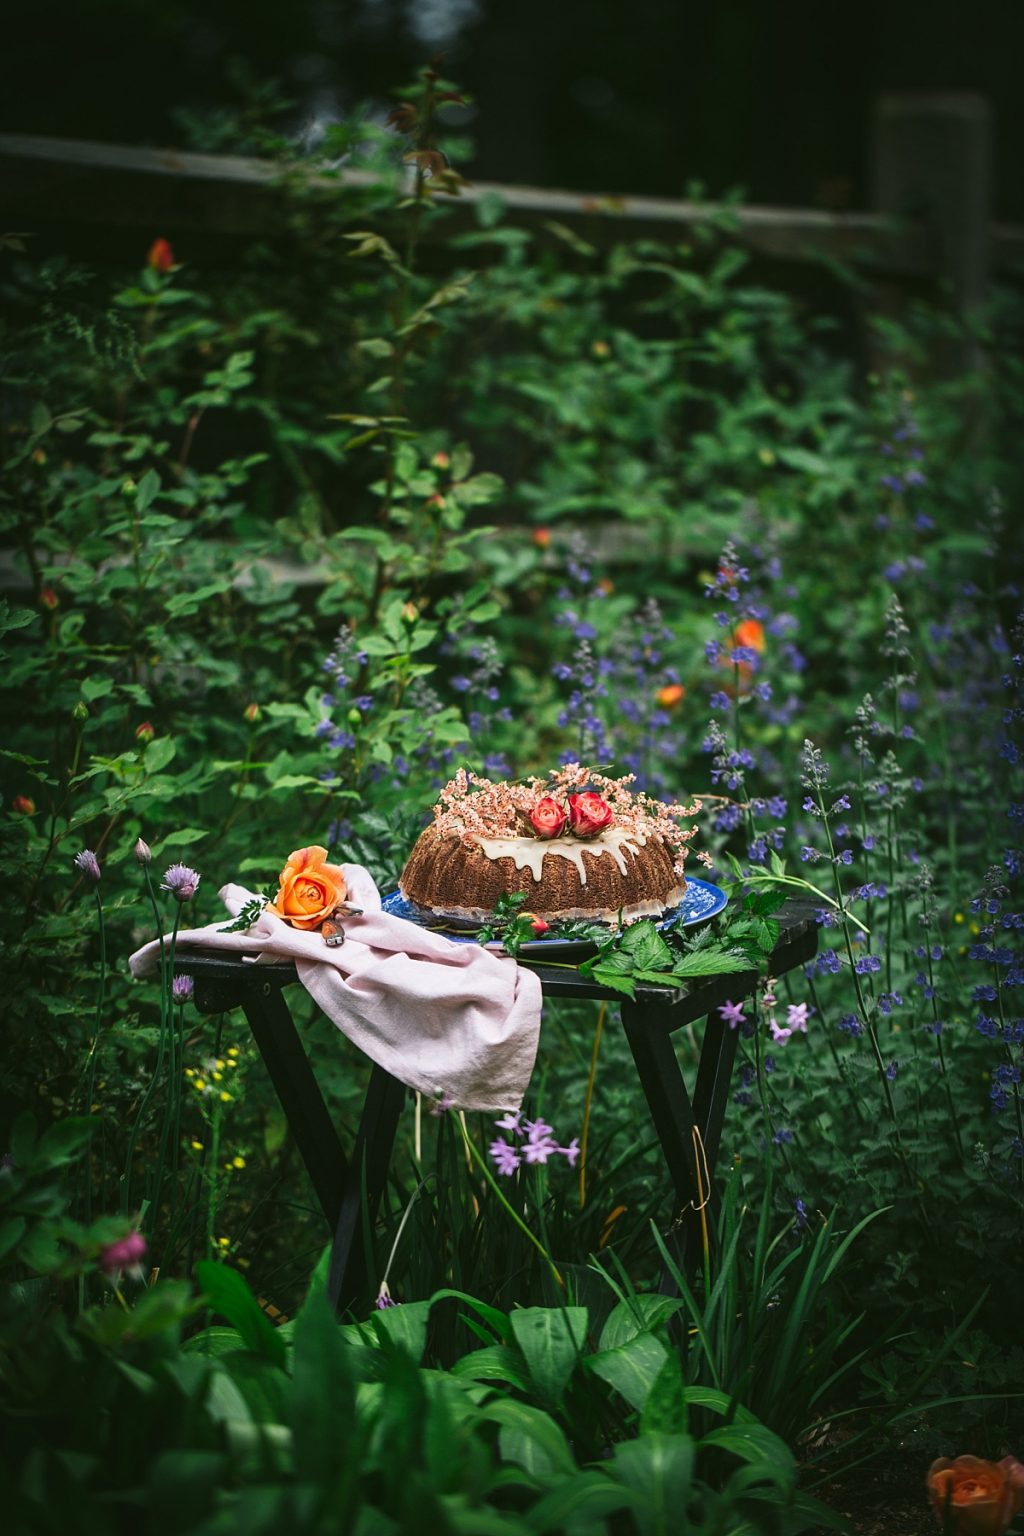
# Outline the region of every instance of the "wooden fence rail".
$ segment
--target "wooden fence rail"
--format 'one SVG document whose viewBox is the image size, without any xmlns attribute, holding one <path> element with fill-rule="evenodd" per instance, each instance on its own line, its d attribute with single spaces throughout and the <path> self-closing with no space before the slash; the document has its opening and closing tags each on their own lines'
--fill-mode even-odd
<svg viewBox="0 0 1024 1536">
<path fill-rule="evenodd" d="M 947 279 L 961 303 L 976 303 L 983 295 L 990 272 L 1024 271 L 1024 227 L 993 224 L 988 219 L 989 133 L 987 104 L 975 97 L 894 95 L 882 98 L 875 111 L 872 156 L 876 211 L 837 213 L 808 209 L 744 205 L 729 208 L 738 238 L 755 254 L 797 263 L 829 257 L 860 266 L 880 277 Z M 41 224 L 104 226 L 137 230 L 141 236 L 194 232 L 266 238 L 281 229 L 275 186 L 280 174 L 273 164 L 255 159 L 12 134 L 0 135 L 0 209 L 6 229 L 32 229 Z M 518 224 L 541 232 L 557 221 L 597 246 L 632 237 L 678 241 L 714 211 L 709 205 L 661 198 L 601 195 L 474 182 L 454 204 L 454 220 L 474 228 L 480 199 L 498 197 Z M 370 175 L 341 170 L 334 181 L 312 177 L 323 186 L 367 185 Z"/>
</svg>

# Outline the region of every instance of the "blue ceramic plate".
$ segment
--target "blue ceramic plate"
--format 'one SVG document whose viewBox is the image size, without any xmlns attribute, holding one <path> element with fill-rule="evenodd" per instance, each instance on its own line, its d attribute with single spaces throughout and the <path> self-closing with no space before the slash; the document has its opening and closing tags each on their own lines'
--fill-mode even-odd
<svg viewBox="0 0 1024 1536">
<path fill-rule="evenodd" d="M 658 927 L 665 927 L 679 919 L 684 927 L 699 926 L 721 913 L 727 904 L 727 897 L 720 887 L 688 875 L 686 892 L 680 905 L 670 910 L 659 920 Z M 382 899 L 382 908 L 386 912 L 443 934 L 454 942 L 475 942 L 473 934 L 450 924 L 410 902 L 396 889 Z M 595 952 L 595 946 L 591 941 L 559 938 L 541 937 L 521 945 L 520 956 L 541 961 L 545 959 L 584 959 Z M 494 941 L 486 947 L 500 949 L 500 942 Z"/>
</svg>

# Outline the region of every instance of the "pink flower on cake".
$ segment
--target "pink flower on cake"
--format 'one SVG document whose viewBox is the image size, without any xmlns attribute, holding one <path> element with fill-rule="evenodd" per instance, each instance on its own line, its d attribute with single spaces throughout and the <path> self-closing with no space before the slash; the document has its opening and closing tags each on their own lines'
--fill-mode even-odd
<svg viewBox="0 0 1024 1536">
<path fill-rule="evenodd" d="M 596 836 L 613 822 L 614 816 L 612 808 L 601 796 L 591 791 L 578 794 L 570 794 L 568 798 L 570 822 L 575 835 L 582 838 L 588 838 Z"/>
<path fill-rule="evenodd" d="M 553 797 L 545 796 L 538 800 L 529 813 L 530 822 L 538 837 L 546 839 L 558 837 L 566 827 L 567 817 L 564 809 Z"/>
</svg>

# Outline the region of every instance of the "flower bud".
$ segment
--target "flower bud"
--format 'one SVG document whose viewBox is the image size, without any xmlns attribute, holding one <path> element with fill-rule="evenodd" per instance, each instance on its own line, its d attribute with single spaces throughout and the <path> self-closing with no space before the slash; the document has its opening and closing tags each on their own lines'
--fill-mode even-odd
<svg viewBox="0 0 1024 1536">
<path fill-rule="evenodd" d="M 39 596 L 39 602 L 45 608 L 51 611 L 55 610 L 59 605 L 59 598 L 55 590 L 50 586 L 44 586 L 41 590 Z"/>
<path fill-rule="evenodd" d="M 419 611 L 414 603 L 410 602 L 404 603 L 401 613 L 401 617 L 404 623 L 410 627 L 416 624 L 419 618 Z"/>
<path fill-rule="evenodd" d="M 30 816 L 35 814 L 36 810 L 36 804 L 30 797 L 20 794 L 13 797 L 12 808 L 14 812 L 20 815 Z"/>
<path fill-rule="evenodd" d="M 549 548 L 551 544 L 552 538 L 550 530 L 546 528 L 538 528 L 532 532 L 532 541 L 538 548 L 543 550 Z"/>
<path fill-rule="evenodd" d="M 152 860 L 152 851 L 149 845 L 139 836 L 134 848 L 134 856 L 138 864 L 143 867 L 149 865 Z"/>
<path fill-rule="evenodd" d="M 157 238 L 152 244 L 147 255 L 147 265 L 152 269 L 163 274 L 171 270 L 175 263 L 173 250 L 169 242 L 163 238 Z"/>
<path fill-rule="evenodd" d="M 74 857 L 74 864 L 87 879 L 95 883 L 99 883 L 101 876 L 101 869 L 95 853 L 91 850 L 85 849 Z"/>
<path fill-rule="evenodd" d="M 431 466 L 437 469 L 444 470 L 448 469 L 450 464 L 450 458 L 447 452 L 439 451 L 433 455 L 431 462 Z"/>
<path fill-rule="evenodd" d="M 261 709 L 257 702 L 252 702 L 244 709 L 244 717 L 247 722 L 251 724 L 257 723 L 261 717 Z"/>
<path fill-rule="evenodd" d="M 133 478 L 128 477 L 123 481 L 120 489 L 123 497 L 128 500 L 133 500 L 137 493 L 137 485 Z"/>
<path fill-rule="evenodd" d="M 89 713 L 88 708 L 84 701 L 79 699 L 73 707 L 71 713 L 71 718 L 78 723 L 82 723 L 89 718 Z"/>
<path fill-rule="evenodd" d="M 145 745 L 147 745 L 154 740 L 156 733 L 152 724 L 148 721 L 143 721 L 136 729 L 134 734 L 136 739 Z"/>
</svg>

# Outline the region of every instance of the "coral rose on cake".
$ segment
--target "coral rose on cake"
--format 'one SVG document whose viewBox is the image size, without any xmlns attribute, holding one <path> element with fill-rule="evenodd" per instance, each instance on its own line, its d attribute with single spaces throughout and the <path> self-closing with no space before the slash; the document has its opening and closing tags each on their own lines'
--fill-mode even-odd
<svg viewBox="0 0 1024 1536">
<path fill-rule="evenodd" d="M 340 868 L 327 863 L 327 850 L 319 846 L 312 846 L 292 852 L 279 876 L 279 892 L 269 909 L 298 929 L 311 930 L 318 928 L 346 897 L 347 889 L 344 874 Z"/>
<path fill-rule="evenodd" d="M 570 823 L 574 834 L 582 839 L 596 836 L 613 822 L 614 816 L 613 808 L 599 795 L 591 790 L 576 794 L 570 794 L 568 798 Z"/>
<path fill-rule="evenodd" d="M 1024 1503 L 1024 1465 L 1013 1456 L 1007 1456 L 997 1463 L 963 1454 L 952 1461 L 942 1458 L 932 1463 L 927 1475 L 927 1488 L 932 1508 L 938 1520 L 956 1536 L 1002 1536 Z"/>
<path fill-rule="evenodd" d="M 553 797 L 546 796 L 539 799 L 529 813 L 530 822 L 537 836 L 545 839 L 558 837 L 566 827 L 568 817 L 564 809 Z"/>
</svg>

